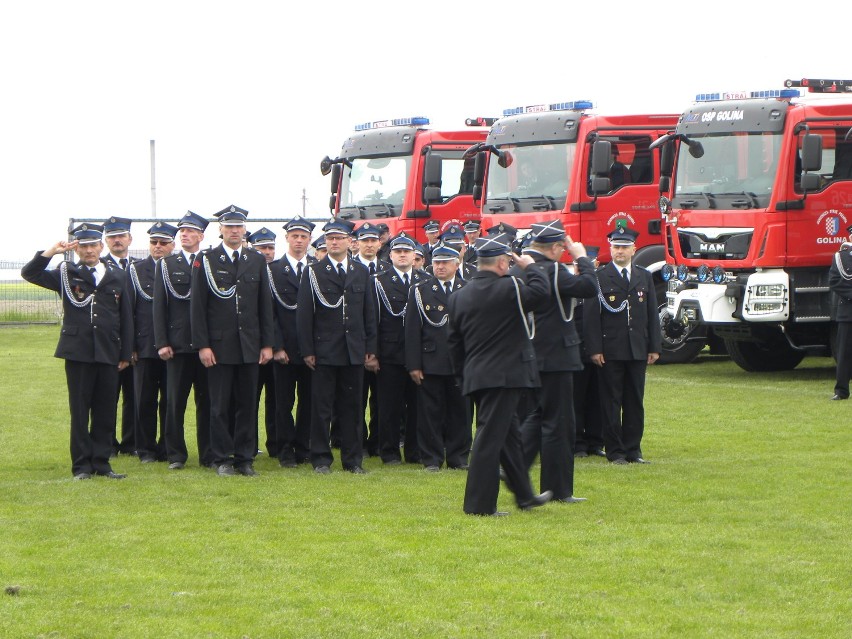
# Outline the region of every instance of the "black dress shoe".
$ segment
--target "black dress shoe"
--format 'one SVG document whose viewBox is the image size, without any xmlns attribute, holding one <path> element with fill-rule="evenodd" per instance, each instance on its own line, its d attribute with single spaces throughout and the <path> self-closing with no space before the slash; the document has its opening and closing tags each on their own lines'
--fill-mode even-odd
<svg viewBox="0 0 852 639">
<path fill-rule="evenodd" d="M 140 462 L 144 464 L 154 463 L 157 461 L 155 457 L 151 455 L 144 455 L 140 457 Z"/>
<path fill-rule="evenodd" d="M 354 467 L 346 468 L 347 472 L 349 472 L 353 474 L 363 475 L 368 474 L 368 472 L 360 466 L 352 466 Z"/>
<path fill-rule="evenodd" d="M 127 477 L 127 475 L 114 472 L 115 471 L 109 470 L 111 471 L 97 471 L 96 474 L 110 479 L 123 479 Z"/>
<path fill-rule="evenodd" d="M 173 462 L 169 463 L 168 468 L 170 470 L 179 470 L 184 468 L 186 463 L 178 461 Z"/>
<path fill-rule="evenodd" d="M 76 473 L 73 478 L 75 480 L 87 480 L 92 478 L 92 474 L 91 473 L 83 472 L 79 472 L 81 473 Z"/>
<path fill-rule="evenodd" d="M 450 469 L 455 470 L 463 471 L 467 471 L 469 469 L 469 465 L 467 464 L 462 464 L 455 466 L 451 466 Z"/>
<path fill-rule="evenodd" d="M 645 460 L 641 457 L 636 457 L 638 458 L 628 459 L 629 463 L 648 464 L 652 463 L 646 460 Z"/>
<path fill-rule="evenodd" d="M 321 465 L 314 468 L 314 472 L 318 474 L 330 474 L 331 472 L 329 466 L 325 465 Z"/>
<path fill-rule="evenodd" d="M 440 467 L 435 465 L 428 465 L 430 466 L 425 466 L 425 471 L 433 473 L 436 473 L 440 471 Z"/>
<path fill-rule="evenodd" d="M 628 463 L 627 459 L 621 458 L 616 458 L 612 460 L 611 459 L 610 463 L 616 465 L 627 465 Z"/>
<path fill-rule="evenodd" d="M 284 468 L 298 468 L 298 464 L 294 461 L 286 460 L 285 461 L 281 461 L 279 462 L 281 467 Z"/>
<path fill-rule="evenodd" d="M 572 504 L 579 503 L 587 501 L 587 498 L 575 497 L 573 495 L 568 497 L 556 499 L 554 501 L 567 504 Z"/>
<path fill-rule="evenodd" d="M 553 492 L 549 490 L 533 497 L 527 501 L 518 504 L 518 507 L 522 510 L 530 510 L 537 507 L 543 506 L 551 500 L 553 496 Z"/>
<path fill-rule="evenodd" d="M 235 467 L 236 472 L 244 476 L 257 476 L 258 474 L 254 469 L 251 463 L 245 463 L 239 465 Z"/>
<path fill-rule="evenodd" d="M 236 476 L 237 472 L 232 464 L 226 464 L 228 463 L 219 465 L 216 469 L 217 475 L 222 476 Z"/>
<path fill-rule="evenodd" d="M 492 513 L 464 513 L 471 516 L 492 517 L 504 517 L 509 515 L 509 513 L 504 511 L 496 511 Z"/>
<path fill-rule="evenodd" d="M 843 400 L 847 400 L 848 398 L 848 396 L 843 396 L 836 394 L 831 398 L 832 401 Z"/>
<path fill-rule="evenodd" d="M 575 459 L 576 458 L 584 458 L 589 457 L 589 453 L 585 451 L 579 451 L 574 454 Z"/>
<path fill-rule="evenodd" d="M 593 449 L 587 452 L 591 456 L 607 457 L 606 456 L 606 454 L 603 449 L 597 448 L 598 449 Z"/>
</svg>

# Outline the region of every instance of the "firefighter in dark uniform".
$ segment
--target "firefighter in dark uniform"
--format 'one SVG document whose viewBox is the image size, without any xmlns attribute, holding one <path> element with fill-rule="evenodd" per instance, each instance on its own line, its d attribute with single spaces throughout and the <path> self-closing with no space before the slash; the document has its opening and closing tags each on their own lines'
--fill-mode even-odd
<svg viewBox="0 0 852 639">
<path fill-rule="evenodd" d="M 259 423 L 259 408 L 261 395 L 264 395 L 264 422 L 266 434 L 266 449 L 270 457 L 277 458 L 280 451 L 275 423 L 276 403 L 276 396 L 274 380 L 274 369 L 271 361 L 259 367 L 258 383 L 255 412 L 256 419 Z M 275 260 L 276 248 L 276 234 L 266 227 L 249 234 L 248 240 L 251 247 L 263 255 L 268 266 Z"/>
<path fill-rule="evenodd" d="M 463 227 L 465 233 L 466 249 L 464 255 L 464 261 L 474 267 L 476 266 L 477 258 L 475 247 L 475 242 L 482 235 L 481 224 L 481 220 L 468 220 Z"/>
<path fill-rule="evenodd" d="M 113 472 L 109 461 L 115 432 L 119 372 L 128 368 L 132 357 L 133 333 L 132 311 L 126 288 L 126 278 L 123 272 L 109 269 L 98 259 L 102 250 L 102 227 L 91 224 L 82 224 L 72 231 L 74 241 L 60 241 L 50 248 L 37 254 L 22 270 L 22 276 L 26 281 L 60 293 L 63 307 L 63 322 L 55 357 L 64 359 L 70 407 L 70 444 L 73 477 L 78 480 L 89 479 L 95 474 L 119 480 L 126 475 Z M 56 269 L 46 271 L 52 256 L 74 250 L 80 262 L 63 261 Z"/>
<path fill-rule="evenodd" d="M 464 283 L 456 274 L 459 264 L 459 252 L 446 245 L 438 245 L 432 248 L 432 262 L 434 277 L 425 280 L 410 289 L 405 316 L 405 351 L 406 367 L 417 388 L 417 440 L 423 466 L 428 472 L 438 472 L 445 461 L 448 468 L 467 471 L 471 440 L 471 417 L 469 403 L 462 394 L 458 379 L 454 376 L 447 342 L 449 297 L 463 287 Z"/>
<path fill-rule="evenodd" d="M 165 421 L 167 406 L 166 362 L 160 358 L 155 343 L 153 304 L 156 262 L 172 253 L 177 228 L 164 222 L 157 222 L 148 230 L 149 240 L 149 256 L 145 259 L 132 262 L 128 267 L 128 288 L 132 296 L 135 332 L 134 351 L 134 402 L 136 410 L 135 422 L 136 428 L 135 438 L 137 453 L 142 464 L 166 460 L 165 439 Z"/>
<path fill-rule="evenodd" d="M 315 258 L 306 254 L 315 224 L 297 215 L 284 226 L 288 248 L 286 254 L 269 265 L 271 287 L 276 325 L 276 340 L 273 365 L 275 380 L 276 407 L 275 422 L 279 465 L 287 469 L 310 460 L 311 387 L 312 373 L 303 360 L 299 347 L 297 335 L 297 301 L 303 274 Z M 294 406 L 296 410 L 295 420 L 293 416 Z"/>
<path fill-rule="evenodd" d="M 129 367 L 119 373 L 119 394 L 122 400 L 121 421 L 121 433 L 120 440 L 114 436 L 113 445 L 113 454 L 136 455 L 135 430 L 135 419 L 136 411 L 134 403 L 135 394 L 133 385 L 134 377 L 133 367 Z M 126 274 L 128 267 L 133 260 L 129 255 L 129 248 L 132 241 L 131 229 L 132 219 L 114 216 L 103 225 L 103 238 L 109 252 L 100 260 L 110 269 L 119 269 Z"/>
<path fill-rule="evenodd" d="M 473 263 L 469 262 L 464 259 L 467 249 L 464 239 L 465 236 L 461 226 L 456 223 L 447 224 L 440 236 L 441 243 L 449 246 L 456 250 L 460 253 L 460 265 L 455 276 L 466 282 L 470 280 L 473 275 L 476 271 L 476 267 Z M 432 274 L 431 266 L 425 269 L 428 274 Z"/>
<path fill-rule="evenodd" d="M 188 211 L 176 225 L 181 251 L 157 261 L 154 282 L 154 339 L 159 357 L 166 362 L 167 404 L 165 427 L 166 455 L 170 470 L 184 469 L 188 456 L 184 432 L 185 414 L 189 393 L 193 390 L 196 420 L 196 437 L 200 466 L 211 467 L 209 414 L 210 406 L 206 368 L 200 362 L 197 350 L 192 344 L 190 300 L 191 294 L 191 274 L 208 222 L 196 213 Z"/>
<path fill-rule="evenodd" d="M 852 374 L 852 319 L 852 255 L 850 251 L 852 244 L 844 243 L 835 255 L 829 270 L 829 287 L 834 295 L 836 304 L 835 311 L 835 319 L 837 327 L 836 354 L 836 381 L 832 400 L 846 400 L 850 397 L 849 384 Z M 852 243 L 852 225 L 846 228 L 849 238 Z"/>
<path fill-rule="evenodd" d="M 365 369 L 363 389 L 362 393 L 364 410 L 363 429 L 363 445 L 368 456 L 379 456 L 378 414 L 377 395 L 377 376 L 376 372 Z M 391 268 L 390 263 L 378 258 L 377 253 L 381 246 L 380 239 L 381 229 L 367 221 L 355 231 L 355 235 L 358 239 L 358 250 L 353 259 L 367 266 L 371 278 Z M 333 426 L 333 440 L 336 433 Z M 368 421 L 366 416 L 368 411 L 370 416 Z"/>
<path fill-rule="evenodd" d="M 632 264 L 638 232 L 628 228 L 619 227 L 608 234 L 611 250 L 612 262 L 599 268 L 596 273 L 599 284 L 599 301 L 597 309 L 592 301 L 585 301 L 583 322 L 586 347 L 594 364 L 600 367 L 599 387 L 604 424 L 605 455 L 613 464 L 647 463 L 642 454 L 641 443 L 644 430 L 644 390 L 647 366 L 658 360 L 661 349 L 661 336 L 657 311 L 657 303 L 652 275 L 645 269 Z"/>
<path fill-rule="evenodd" d="M 582 369 L 579 344 L 580 340 L 573 320 L 575 299 L 593 295 L 597 290 L 594 265 L 588 258 L 582 244 L 573 242 L 559 220 L 531 224 L 531 242 L 523 254 L 531 256 L 535 263 L 527 267 L 526 274 L 536 270 L 547 277 L 551 287 L 551 301 L 533 314 L 535 330 L 533 339 L 542 387 L 534 394 L 534 405 L 521 426 L 526 462 L 529 468 L 540 451 L 540 489 L 552 491 L 554 500 L 566 503 L 574 503 L 585 499 L 574 497 L 574 454 L 575 420 L 573 408 L 573 371 Z M 567 248 L 579 270 L 577 275 L 572 274 L 559 260 Z M 510 272 L 522 276 L 516 266 Z"/>
<path fill-rule="evenodd" d="M 536 388 L 540 384 L 527 314 L 549 301 L 550 285 L 547 277 L 537 270 L 529 271 L 526 284 L 518 278 L 507 275 L 512 257 L 507 234 L 477 239 L 479 270 L 463 288 L 450 296 L 448 341 L 455 375 L 462 375 L 463 393 L 475 399 L 477 428 L 471 453 L 464 500 L 464 513 L 476 515 L 502 515 L 497 509 L 501 464 L 505 472 L 509 489 L 514 493 L 517 505 L 524 510 L 542 505 L 552 497 L 552 493 L 534 495 L 523 456 L 520 431 L 514 417 L 523 389 Z M 515 256 L 515 263 L 523 270 L 534 262 L 529 256 Z"/>
<path fill-rule="evenodd" d="M 374 290 L 367 268 L 348 257 L 349 238 L 353 225 L 345 220 L 334 218 L 323 227 L 328 251 L 326 258 L 307 266 L 298 295 L 297 328 L 300 350 L 306 364 L 313 370 L 311 436 L 311 461 L 316 473 L 328 474 L 333 460 L 330 444 L 330 425 L 333 414 L 338 421 L 341 444 L 341 460 L 344 470 L 363 475 L 362 421 L 363 407 L 362 402 L 363 366 L 375 368 L 376 336 L 375 304 L 372 300 Z"/>
<path fill-rule="evenodd" d="M 393 465 L 401 463 L 400 442 L 404 428 L 404 460 L 409 463 L 420 463 L 420 456 L 417 443 L 417 428 L 416 387 L 405 367 L 405 341 L 404 318 L 410 287 L 427 279 L 427 275 L 413 271 L 414 241 L 402 232 L 389 242 L 392 267 L 374 277 L 378 330 L 378 361 L 377 384 L 379 439 L 379 453 L 383 463 Z"/>
<path fill-rule="evenodd" d="M 203 251 L 196 259 L 200 266 L 193 268 L 191 306 L 192 344 L 199 349 L 199 358 L 208 370 L 210 405 L 210 436 L 211 454 L 220 476 L 239 474 L 250 476 L 257 475 L 252 463 L 256 454 L 256 394 L 259 367 L 273 358 L 274 326 L 271 295 L 265 259 L 258 252 L 242 247 L 247 211 L 232 205 L 218 214 L 223 241 L 217 248 Z M 232 400 L 235 405 L 235 425 L 233 437 L 229 431 L 229 411 Z"/>
<path fill-rule="evenodd" d="M 432 219 L 423 224 L 422 227 L 426 236 L 426 242 L 423 246 L 424 250 L 424 268 L 428 267 L 431 263 L 431 252 L 440 242 L 440 223 L 436 220 Z"/>
</svg>

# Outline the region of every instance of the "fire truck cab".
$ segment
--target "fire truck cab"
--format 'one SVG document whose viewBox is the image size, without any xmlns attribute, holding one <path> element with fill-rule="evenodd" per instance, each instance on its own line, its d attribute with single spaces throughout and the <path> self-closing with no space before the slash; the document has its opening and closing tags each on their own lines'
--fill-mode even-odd
<svg viewBox="0 0 852 639">
<path fill-rule="evenodd" d="M 664 304 L 666 288 L 658 273 L 665 261 L 658 204 L 659 162 L 655 161 L 652 144 L 662 136 L 673 131 L 679 117 L 675 114 L 619 115 L 598 115 L 590 112 L 595 107 L 590 100 L 507 109 L 492 127 L 485 142 L 470 149 L 469 154 L 476 157 L 473 198 L 481 203 L 482 225 L 485 230 L 502 222 L 516 227 L 521 235 L 529 231 L 532 224 L 559 217 L 572 240 L 582 242 L 591 250 L 598 249 L 597 259 L 603 264 L 611 259 L 606 235 L 617 226 L 627 226 L 639 232 L 635 262 L 655 273 L 659 302 Z M 695 353 L 682 351 L 677 344 L 662 354 L 662 361 L 689 361 Z"/>
<path fill-rule="evenodd" d="M 471 145 L 484 140 L 487 134 L 487 127 L 493 120 L 482 118 L 471 118 L 466 121 L 467 128 L 452 131 L 432 130 L 428 118 L 414 117 L 373 122 L 355 126 L 355 132 L 344 143 L 339 156 L 333 160 L 327 156 L 320 164 L 323 175 L 331 174 L 331 195 L 329 207 L 333 215 L 352 220 L 357 226 L 363 219 L 388 224 L 391 236 L 403 231 L 421 243 L 427 239 L 422 227 L 430 218 L 442 223 L 451 219 L 463 221 L 479 218 L 479 211 L 472 198 L 474 161 L 464 157 L 464 153 Z"/>
<path fill-rule="evenodd" d="M 740 367 L 751 372 L 793 369 L 807 353 L 829 355 L 832 338 L 828 269 L 833 255 L 845 241 L 852 216 L 852 81 L 788 79 L 785 90 L 704 94 L 697 96 L 696 104 L 682 115 L 675 131 L 654 143 L 662 149 L 660 212 L 663 216 L 667 264 L 662 275 L 668 281 L 667 306 L 660 315 L 664 338 L 690 341 L 692 333 L 708 326 L 724 341 L 730 356 Z M 816 95 L 802 96 L 801 87 Z"/>
</svg>

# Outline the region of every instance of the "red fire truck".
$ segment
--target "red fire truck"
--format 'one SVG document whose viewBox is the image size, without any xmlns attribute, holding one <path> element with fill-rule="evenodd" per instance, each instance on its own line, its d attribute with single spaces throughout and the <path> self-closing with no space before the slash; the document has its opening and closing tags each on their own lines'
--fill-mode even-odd
<svg viewBox="0 0 852 639">
<path fill-rule="evenodd" d="M 413 117 L 367 123 L 355 127 L 355 133 L 344 142 L 340 155 L 333 160 L 327 156 L 320 165 L 323 175 L 331 174 L 331 197 L 329 206 L 333 214 L 358 224 L 364 219 L 387 224 L 392 236 L 402 231 L 422 242 L 427 239 L 422 227 L 431 218 L 442 224 L 449 219 L 464 221 L 479 218 L 479 211 L 472 198 L 474 164 L 472 159 L 464 157 L 464 152 L 472 145 L 485 139 L 488 126 L 495 120 L 484 118 L 471 118 L 466 121 L 467 128 L 450 131 L 432 130 L 426 117 Z"/>
<path fill-rule="evenodd" d="M 689 343 L 692 335 L 708 327 L 724 341 L 730 356 L 742 368 L 749 371 L 792 370 L 807 353 L 829 355 L 832 338 L 828 269 L 833 255 L 844 241 L 852 216 L 852 104 L 850 81 L 806 79 L 786 82 L 785 90 L 698 95 L 695 105 L 682 115 L 675 131 L 652 145 L 661 147 L 660 211 L 663 215 L 667 265 L 663 274 L 668 281 L 667 308 L 660 314 L 664 336 Z"/>
<path fill-rule="evenodd" d="M 618 115 L 609 116 L 592 114 L 593 104 L 586 100 L 507 109 L 492 127 L 485 142 L 470 149 L 469 154 L 477 156 L 474 177 L 474 199 L 481 202 L 483 229 L 506 222 L 525 234 L 533 224 L 559 216 L 572 239 L 599 249 L 598 258 L 602 263 L 611 260 L 606 235 L 617 226 L 627 226 L 639 231 L 635 261 L 655 273 L 659 300 L 664 303 L 666 286 L 658 274 L 665 262 L 658 202 L 659 163 L 654 161 L 652 143 L 673 130 L 679 120 L 676 114 Z M 663 352 L 663 362 L 678 362 L 685 357 L 681 342 Z"/>
</svg>

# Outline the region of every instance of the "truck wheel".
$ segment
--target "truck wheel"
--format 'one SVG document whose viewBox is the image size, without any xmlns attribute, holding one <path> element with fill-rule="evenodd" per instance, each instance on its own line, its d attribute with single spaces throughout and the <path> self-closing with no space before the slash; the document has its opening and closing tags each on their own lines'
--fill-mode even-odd
<svg viewBox="0 0 852 639">
<path fill-rule="evenodd" d="M 706 341 L 706 327 L 693 324 L 682 324 L 674 321 L 667 308 L 666 293 L 667 287 L 666 283 L 655 278 L 655 289 L 658 303 L 660 328 L 662 336 L 662 350 L 657 364 L 682 364 L 692 362 L 704 348 Z"/>
<path fill-rule="evenodd" d="M 782 336 L 768 340 L 756 341 L 725 340 L 727 350 L 732 360 L 745 371 L 754 372 L 771 372 L 793 370 L 804 358 L 805 353 L 793 349 Z"/>
</svg>

